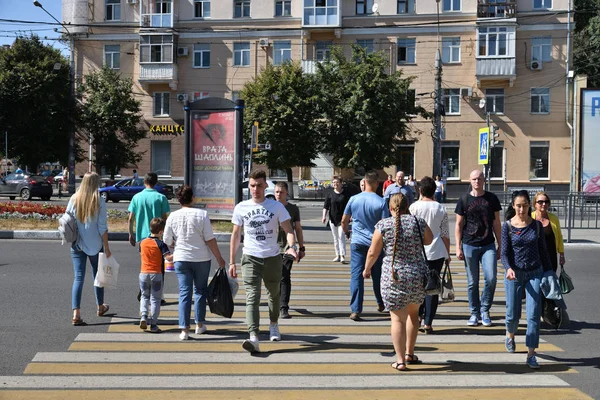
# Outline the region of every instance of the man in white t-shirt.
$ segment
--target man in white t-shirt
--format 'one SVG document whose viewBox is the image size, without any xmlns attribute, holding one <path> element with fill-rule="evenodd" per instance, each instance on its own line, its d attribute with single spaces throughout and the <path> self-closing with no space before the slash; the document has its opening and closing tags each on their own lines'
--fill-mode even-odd
<svg viewBox="0 0 600 400">
<path fill-rule="evenodd" d="M 266 175 L 264 171 L 252 171 L 249 176 L 249 188 L 252 198 L 236 205 L 232 218 L 233 227 L 230 244 L 230 276 L 237 277 L 237 270 L 235 260 L 240 241 L 241 230 L 244 229 L 244 243 L 241 263 L 246 294 L 246 318 L 250 338 L 244 341 L 242 347 L 251 353 L 259 352 L 259 341 L 258 337 L 260 317 L 259 308 L 261 293 L 261 279 L 263 280 L 268 293 L 269 314 L 270 322 L 269 332 L 271 341 L 280 341 L 281 337 L 278 327 L 278 322 L 280 310 L 280 284 L 282 276 L 282 260 L 277 239 L 279 225 L 287 233 L 287 246 L 286 254 L 292 255 L 298 262 L 298 256 L 295 237 L 290 221 L 290 215 L 280 202 L 265 198 L 266 180 Z"/>
</svg>

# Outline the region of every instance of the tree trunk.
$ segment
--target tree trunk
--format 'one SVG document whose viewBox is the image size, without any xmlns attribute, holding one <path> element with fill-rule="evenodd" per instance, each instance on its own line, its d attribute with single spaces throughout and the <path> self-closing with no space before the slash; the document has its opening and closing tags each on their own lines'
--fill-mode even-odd
<svg viewBox="0 0 600 400">
<path fill-rule="evenodd" d="M 293 180 L 292 169 L 290 168 L 286 168 L 287 181 L 288 183 L 289 191 L 288 189 L 289 198 L 292 199 L 294 198 L 294 185 Z"/>
</svg>

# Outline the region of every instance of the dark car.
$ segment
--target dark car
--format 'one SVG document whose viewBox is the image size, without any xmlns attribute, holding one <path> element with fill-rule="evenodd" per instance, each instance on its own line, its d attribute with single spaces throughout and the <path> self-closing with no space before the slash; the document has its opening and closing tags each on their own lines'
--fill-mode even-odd
<svg viewBox="0 0 600 400">
<path fill-rule="evenodd" d="M 19 196 L 24 200 L 29 200 L 33 197 L 39 197 L 45 201 L 50 200 L 53 192 L 52 185 L 47 181 L 46 177 L 39 175 L 19 174 L 13 173 L 8 175 L 4 178 L 0 179 L 0 196 L 7 196 L 12 200 Z"/>
<path fill-rule="evenodd" d="M 134 195 L 145 189 L 143 178 L 127 178 L 119 181 L 111 186 L 104 187 L 99 189 L 101 196 L 107 201 L 117 202 L 121 200 L 131 200 Z M 173 187 L 160 182 L 155 185 L 155 189 L 159 192 L 165 195 L 168 199 L 172 199 L 174 196 Z"/>
</svg>

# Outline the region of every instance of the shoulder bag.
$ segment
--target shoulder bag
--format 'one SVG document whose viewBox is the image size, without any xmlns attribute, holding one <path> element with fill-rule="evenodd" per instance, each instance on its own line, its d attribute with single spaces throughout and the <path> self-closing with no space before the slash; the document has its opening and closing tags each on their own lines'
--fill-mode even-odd
<svg viewBox="0 0 600 400">
<path fill-rule="evenodd" d="M 454 301 L 455 295 L 452 278 L 451 274 L 450 267 L 448 260 L 446 260 L 445 265 L 444 271 L 442 276 L 441 299 L 444 302 L 449 302 Z"/>
<path fill-rule="evenodd" d="M 419 235 L 421 241 L 421 245 L 423 254 L 428 270 L 425 276 L 424 283 L 425 291 L 427 295 L 437 295 L 441 294 L 442 290 L 442 281 L 439 273 L 437 270 L 429 268 L 428 261 L 424 248 L 423 237 L 420 230 L 420 225 L 416 216 L 414 216 Z"/>
</svg>

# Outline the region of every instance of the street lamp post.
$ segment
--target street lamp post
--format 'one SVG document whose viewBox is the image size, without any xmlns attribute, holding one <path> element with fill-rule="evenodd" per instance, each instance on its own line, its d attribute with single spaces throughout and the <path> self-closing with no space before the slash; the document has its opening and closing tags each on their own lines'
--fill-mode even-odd
<svg viewBox="0 0 600 400">
<path fill-rule="evenodd" d="M 33 4 L 41 9 L 59 24 L 63 27 L 69 37 L 70 51 L 70 69 L 69 73 L 70 85 L 70 94 L 73 101 L 75 98 L 75 90 L 74 83 L 75 67 L 74 44 L 74 36 L 68 29 L 65 24 L 61 22 L 45 9 L 39 1 L 34 1 Z M 68 188 L 69 195 L 75 193 L 75 130 L 73 126 L 69 136 L 69 152 L 68 169 L 69 171 Z"/>
</svg>

